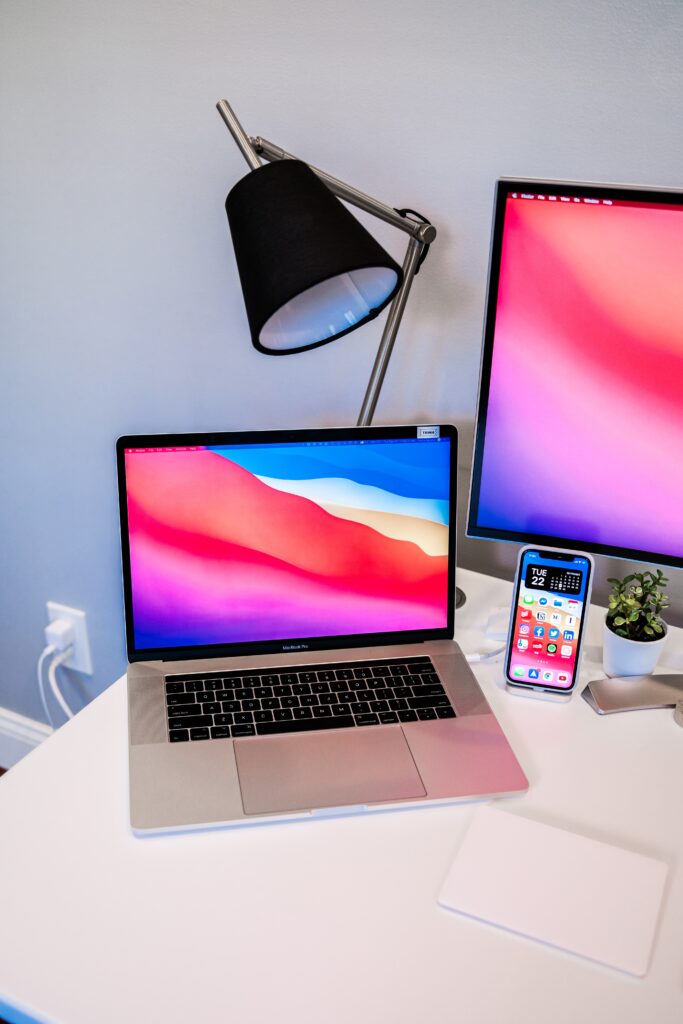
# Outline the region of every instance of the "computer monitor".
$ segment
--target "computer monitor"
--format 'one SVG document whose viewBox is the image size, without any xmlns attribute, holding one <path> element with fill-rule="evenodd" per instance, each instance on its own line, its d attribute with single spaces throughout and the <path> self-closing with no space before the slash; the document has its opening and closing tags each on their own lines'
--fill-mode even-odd
<svg viewBox="0 0 683 1024">
<path fill-rule="evenodd" d="M 503 179 L 497 183 L 468 529 L 468 536 L 580 549 L 633 560 L 683 567 L 683 191 Z"/>
</svg>

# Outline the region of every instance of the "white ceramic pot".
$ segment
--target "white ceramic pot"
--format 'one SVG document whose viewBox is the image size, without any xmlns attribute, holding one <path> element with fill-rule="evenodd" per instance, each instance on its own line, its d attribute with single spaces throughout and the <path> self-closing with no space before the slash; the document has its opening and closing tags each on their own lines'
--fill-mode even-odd
<svg viewBox="0 0 683 1024">
<path fill-rule="evenodd" d="M 666 638 L 666 626 L 664 635 L 660 639 L 653 641 L 635 641 L 621 637 L 608 628 L 605 621 L 603 632 L 603 667 L 607 676 L 631 676 L 646 675 L 652 673 L 662 651 Z"/>
</svg>

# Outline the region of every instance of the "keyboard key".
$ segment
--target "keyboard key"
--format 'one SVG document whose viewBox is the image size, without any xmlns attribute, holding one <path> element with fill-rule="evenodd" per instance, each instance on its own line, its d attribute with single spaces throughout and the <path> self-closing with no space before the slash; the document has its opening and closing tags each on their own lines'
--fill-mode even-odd
<svg viewBox="0 0 683 1024">
<path fill-rule="evenodd" d="M 281 707 L 286 708 L 290 708 L 299 707 L 300 702 L 298 697 L 294 696 L 284 696 L 280 698 Z"/>
<path fill-rule="evenodd" d="M 205 691 L 215 691 L 222 688 L 223 684 L 222 679 L 215 678 L 217 679 L 210 679 L 205 681 L 204 687 Z"/>
<path fill-rule="evenodd" d="M 270 723 L 263 723 L 256 726 L 257 734 L 262 735 L 271 735 L 281 733 L 338 728 L 354 727 L 354 718 L 350 715 L 337 718 L 315 718 L 285 722 L 274 721 Z"/>
<path fill-rule="evenodd" d="M 355 715 L 364 714 L 368 714 L 371 710 L 369 702 L 359 701 L 353 705 L 353 711 Z"/>
<path fill-rule="evenodd" d="M 315 718 L 325 718 L 332 717 L 332 708 L 328 706 L 323 705 L 319 705 L 312 709 L 314 719 Z"/>
<path fill-rule="evenodd" d="M 273 712 L 270 710 L 263 710 L 259 711 L 254 711 L 254 721 L 257 723 L 262 722 L 273 721 Z"/>
<path fill-rule="evenodd" d="M 238 686 L 241 685 L 241 687 L 250 688 L 259 685 L 267 685 L 263 682 L 263 678 L 255 675 L 249 675 L 243 677 L 240 685 L 240 680 L 236 678 L 234 683 Z"/>
<path fill-rule="evenodd" d="M 234 721 L 235 725 L 248 724 L 253 722 L 253 714 L 250 712 L 241 712 L 239 713 L 235 713 L 234 717 Z"/>
<path fill-rule="evenodd" d="M 414 711 L 409 709 L 407 710 L 401 710 L 397 712 L 398 716 L 400 722 L 412 722 L 417 721 L 417 713 Z"/>
<path fill-rule="evenodd" d="M 304 720 L 313 718 L 313 713 L 310 707 L 299 707 L 293 709 L 293 720 Z"/>
<path fill-rule="evenodd" d="M 355 667 L 354 670 L 354 677 L 357 679 L 367 679 L 372 677 L 372 670 L 368 667 Z"/>
<path fill-rule="evenodd" d="M 377 714 L 370 714 L 360 714 L 355 716 L 355 721 L 358 726 L 375 725 L 380 723 Z"/>
<path fill-rule="evenodd" d="M 322 682 L 314 682 L 311 686 L 311 691 L 315 694 L 327 693 L 330 692 L 330 684 Z"/>
<path fill-rule="evenodd" d="M 214 692 L 198 692 L 196 695 L 196 700 L 201 703 L 206 702 L 210 702 L 214 700 Z"/>
<path fill-rule="evenodd" d="M 169 738 L 170 742 L 174 742 L 189 741 L 189 731 L 186 729 L 174 729 L 169 731 Z"/>
<path fill-rule="evenodd" d="M 380 722 L 384 724 L 398 723 L 398 718 L 397 713 L 392 711 L 382 712 L 379 715 Z"/>
<path fill-rule="evenodd" d="M 439 706 L 445 706 L 449 704 L 448 698 L 444 695 L 440 697 L 411 697 L 407 699 L 408 706 L 413 709 L 416 710 L 429 707 L 432 708 Z"/>
<path fill-rule="evenodd" d="M 387 700 L 394 697 L 394 691 L 390 688 L 386 687 L 382 687 L 375 690 L 375 699 Z"/>
<path fill-rule="evenodd" d="M 262 705 L 260 701 L 256 699 L 249 700 L 242 700 L 242 711 L 255 711 L 260 710 Z"/>
<path fill-rule="evenodd" d="M 397 664 L 390 667 L 390 672 L 392 676 L 404 676 L 410 674 L 408 666 L 401 664 Z"/>
<path fill-rule="evenodd" d="M 274 681 L 279 682 L 283 685 L 295 685 L 298 681 L 298 676 L 294 673 L 285 673 L 280 676 L 279 680 Z"/>
<path fill-rule="evenodd" d="M 386 677 L 391 675 L 394 671 L 394 666 L 390 667 L 385 665 L 377 665 L 372 667 L 371 671 L 372 677 Z"/>
<path fill-rule="evenodd" d="M 385 712 L 390 710 L 389 707 L 388 702 L 384 700 L 374 700 L 370 702 L 370 707 L 373 712 Z"/>
<path fill-rule="evenodd" d="M 254 695 L 253 690 L 254 689 L 247 687 L 235 689 L 234 695 L 235 699 L 240 700 L 245 700 L 252 699 Z"/>
<path fill-rule="evenodd" d="M 275 709 L 280 708 L 280 700 L 275 697 L 271 697 L 267 698 L 263 698 L 261 702 L 263 710 L 271 710 Z"/>
<path fill-rule="evenodd" d="M 445 695 L 444 687 L 440 684 L 427 684 L 414 687 L 414 694 L 417 696 L 426 696 Z"/>
<path fill-rule="evenodd" d="M 292 692 L 290 685 L 278 685 L 273 687 L 273 692 L 274 696 L 282 698 L 282 697 L 291 696 Z"/>
<path fill-rule="evenodd" d="M 333 705 L 338 703 L 338 695 L 331 693 L 321 693 L 319 696 L 319 700 L 320 704 Z"/>
<path fill-rule="evenodd" d="M 210 738 L 210 732 L 209 728 L 191 728 L 190 731 L 190 736 L 192 740 L 206 740 Z"/>
<path fill-rule="evenodd" d="M 316 683 L 317 677 L 316 672 L 307 671 L 298 673 L 298 678 L 301 683 L 313 684 Z M 314 690 L 314 692 L 320 692 L 315 690 Z"/>
<path fill-rule="evenodd" d="M 197 727 L 205 727 L 211 724 L 208 717 L 203 715 L 197 715 L 193 716 L 183 717 L 178 718 L 172 717 L 169 718 L 169 729 L 183 728 L 182 729 Z"/>
<path fill-rule="evenodd" d="M 216 714 L 214 717 L 214 721 L 216 726 L 227 726 L 233 724 L 233 718 L 232 714 Z"/>
<path fill-rule="evenodd" d="M 300 703 L 302 707 L 307 707 L 318 706 L 319 704 L 317 695 L 311 694 L 305 694 L 300 697 Z"/>
<path fill-rule="evenodd" d="M 350 668 L 345 668 L 336 670 L 336 678 L 339 680 L 349 680 L 353 679 L 353 670 Z"/>
<path fill-rule="evenodd" d="M 221 703 L 217 702 L 206 702 L 199 706 L 201 706 L 203 710 L 204 714 L 213 714 L 220 713 L 222 709 Z"/>
<path fill-rule="evenodd" d="M 330 683 L 330 691 L 337 693 L 348 691 L 349 685 L 346 681 L 342 680 L 337 680 Z"/>
<path fill-rule="evenodd" d="M 233 738 L 237 738 L 247 736 L 252 736 L 256 734 L 256 726 L 252 724 L 238 724 L 231 726 L 231 734 Z"/>
<path fill-rule="evenodd" d="M 412 696 L 412 691 L 411 687 L 405 686 L 394 686 L 394 696 L 398 698 L 404 698 Z"/>
<path fill-rule="evenodd" d="M 203 690 L 203 681 L 200 679 L 190 679 L 185 684 L 185 688 L 186 692 L 197 692 Z"/>
<path fill-rule="evenodd" d="M 194 716 L 198 715 L 202 711 L 202 706 L 195 703 L 191 705 L 184 705 L 171 708 L 168 713 L 175 718 Z"/>
<path fill-rule="evenodd" d="M 332 711 L 334 716 L 350 715 L 351 711 L 351 706 L 347 703 L 342 704 L 337 704 L 332 706 Z"/>
<path fill-rule="evenodd" d="M 183 693 L 185 689 L 183 682 L 167 682 L 165 688 L 167 694 Z"/>
<path fill-rule="evenodd" d="M 436 711 L 432 708 L 420 708 L 417 712 L 418 717 L 420 721 L 429 720 L 435 720 L 437 717 Z"/>
<path fill-rule="evenodd" d="M 317 677 L 318 681 L 330 682 L 335 680 L 335 674 L 333 670 L 324 670 L 317 673 Z"/>
<path fill-rule="evenodd" d="M 369 701 L 374 699 L 374 690 L 365 689 L 356 691 L 356 696 L 359 701 Z"/>
<path fill-rule="evenodd" d="M 227 726 L 215 726 L 210 729 L 211 734 L 211 738 L 230 738 L 230 728 Z"/>
<path fill-rule="evenodd" d="M 223 712 L 229 713 L 233 713 L 241 711 L 241 705 L 240 701 L 236 700 L 231 700 L 227 701 L 222 701 L 222 708 Z"/>
<path fill-rule="evenodd" d="M 196 704 L 195 694 L 193 693 L 174 694 L 167 696 L 167 706 L 172 707 L 190 704 Z"/>
<path fill-rule="evenodd" d="M 450 718 L 456 718 L 456 713 L 450 705 L 448 706 L 439 707 L 436 709 L 437 717 L 441 719 Z"/>
<path fill-rule="evenodd" d="M 273 697 L 273 691 L 272 687 L 268 686 L 260 686 L 254 688 L 254 697 L 260 699 L 268 699 Z"/>
<path fill-rule="evenodd" d="M 394 711 L 404 710 L 408 708 L 407 702 L 405 698 L 395 698 L 388 701 L 389 707 Z"/>
<path fill-rule="evenodd" d="M 303 683 L 297 683 L 292 686 L 292 690 L 293 694 L 298 695 L 311 695 L 311 685 Z"/>
<path fill-rule="evenodd" d="M 274 721 L 279 722 L 289 721 L 293 719 L 293 714 L 291 709 L 283 709 L 274 711 Z"/>
</svg>

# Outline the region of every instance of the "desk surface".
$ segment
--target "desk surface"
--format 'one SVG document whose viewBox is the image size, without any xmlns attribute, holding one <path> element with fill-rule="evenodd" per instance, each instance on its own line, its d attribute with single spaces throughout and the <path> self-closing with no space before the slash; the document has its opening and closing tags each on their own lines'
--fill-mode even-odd
<svg viewBox="0 0 683 1024">
<path fill-rule="evenodd" d="M 510 696 L 500 687 L 500 660 L 473 667 L 531 782 L 528 794 L 502 802 L 509 809 L 665 860 L 671 868 L 649 974 L 640 980 L 438 908 L 436 896 L 477 804 L 143 839 L 133 837 L 128 827 L 125 683 L 120 680 L 0 780 L 0 1018 L 84 1024 L 171 1022 L 364 1022 L 450 1021 L 561 1024 L 681 1023 L 683 1010 L 683 735 L 669 709 L 598 717 L 578 695 L 566 706 Z M 482 629 L 490 610 L 510 600 L 511 584 L 461 570 L 457 579 L 469 597 L 456 619 L 456 636 L 466 653 L 482 648 Z M 601 611 L 591 609 L 582 682 L 599 675 Z M 674 629 L 663 666 L 683 667 L 683 631 Z M 500 870 L 506 870 L 505 851 L 500 851 Z"/>
</svg>

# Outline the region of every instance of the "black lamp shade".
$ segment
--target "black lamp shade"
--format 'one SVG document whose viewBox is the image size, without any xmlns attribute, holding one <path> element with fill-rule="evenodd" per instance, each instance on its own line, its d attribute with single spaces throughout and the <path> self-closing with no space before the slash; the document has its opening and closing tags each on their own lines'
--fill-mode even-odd
<svg viewBox="0 0 683 1024">
<path fill-rule="evenodd" d="M 253 170 L 233 187 L 225 202 L 253 345 L 260 351 L 272 354 L 285 354 L 319 346 L 346 334 L 375 317 L 391 300 L 402 282 L 402 270 L 306 164 L 296 160 L 281 160 Z"/>
</svg>

